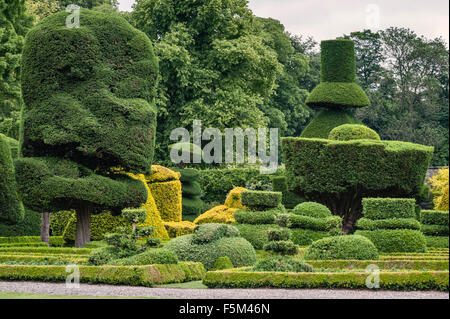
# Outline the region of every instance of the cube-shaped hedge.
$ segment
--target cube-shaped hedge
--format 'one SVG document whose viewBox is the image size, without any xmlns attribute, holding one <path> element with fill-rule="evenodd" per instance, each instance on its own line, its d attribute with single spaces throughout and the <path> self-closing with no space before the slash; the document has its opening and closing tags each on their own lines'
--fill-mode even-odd
<svg viewBox="0 0 450 319">
<path fill-rule="evenodd" d="M 362 200 L 363 208 L 363 216 L 368 219 L 375 220 L 395 218 L 416 218 L 415 207 L 415 200 L 408 198 L 365 198 Z"/>
<path fill-rule="evenodd" d="M 275 208 L 281 204 L 282 196 L 281 192 L 257 191 L 245 191 L 241 193 L 241 200 L 243 205 L 248 207 L 251 209 L 259 210 L 263 210 L 273 208 Z"/>
</svg>

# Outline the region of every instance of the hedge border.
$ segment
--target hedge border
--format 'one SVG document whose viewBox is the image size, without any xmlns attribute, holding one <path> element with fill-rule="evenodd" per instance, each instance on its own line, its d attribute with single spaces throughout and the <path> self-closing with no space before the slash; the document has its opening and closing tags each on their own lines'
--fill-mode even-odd
<svg viewBox="0 0 450 319">
<path fill-rule="evenodd" d="M 262 272 L 234 271 L 227 270 L 225 271 L 208 271 L 202 283 L 210 288 L 318 288 L 361 289 L 367 289 L 366 282 L 369 273 L 361 272 L 325 273 L 326 272 L 304 273 Z M 449 291 L 449 271 L 420 271 L 392 272 L 380 271 L 380 289 L 387 290 L 432 290 Z"/>
<path fill-rule="evenodd" d="M 449 270 L 449 260 L 417 260 L 412 259 L 408 260 L 304 260 L 316 269 L 364 269 L 370 265 L 377 265 L 381 269 L 385 270 L 396 269 L 421 270 L 431 270 L 436 271 Z"/>
<path fill-rule="evenodd" d="M 150 287 L 156 284 L 178 283 L 190 281 L 201 280 L 205 274 L 205 269 L 201 263 L 183 262 L 178 264 L 135 266 L 79 266 L 80 274 L 80 282 L 87 283 L 98 283 L 120 285 L 124 285 L 143 286 Z M 0 280 L 7 280 L 42 281 L 57 282 L 66 281 L 68 274 L 66 271 L 66 266 L 36 266 L 14 265 L 0 265 Z"/>
</svg>

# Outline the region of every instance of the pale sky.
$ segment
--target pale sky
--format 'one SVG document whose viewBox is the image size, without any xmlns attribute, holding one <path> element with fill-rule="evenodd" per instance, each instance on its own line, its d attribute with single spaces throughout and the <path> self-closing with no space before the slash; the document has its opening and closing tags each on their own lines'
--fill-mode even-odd
<svg viewBox="0 0 450 319">
<path fill-rule="evenodd" d="M 361 31 L 369 28 L 373 30 L 382 29 L 393 26 L 410 28 L 419 35 L 423 35 L 429 38 L 442 37 L 449 44 L 449 0 L 321 0 L 249 0 L 249 6 L 255 15 L 262 17 L 270 17 L 281 21 L 289 32 L 296 35 L 311 36 L 317 41 L 332 39 L 354 31 Z M 130 11 L 134 0 L 119 0 L 121 11 Z"/>
</svg>

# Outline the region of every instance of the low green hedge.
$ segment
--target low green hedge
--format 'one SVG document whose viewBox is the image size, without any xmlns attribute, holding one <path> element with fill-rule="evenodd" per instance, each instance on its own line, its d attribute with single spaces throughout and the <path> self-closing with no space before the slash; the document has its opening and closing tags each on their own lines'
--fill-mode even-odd
<svg viewBox="0 0 450 319">
<path fill-rule="evenodd" d="M 86 248 L 59 248 L 39 247 L 4 247 L 0 249 L 0 253 L 12 252 L 19 253 L 28 253 L 49 254 L 49 255 L 56 254 L 64 254 L 83 255 L 87 255 L 93 250 Z"/>
<path fill-rule="evenodd" d="M 296 244 L 300 246 L 307 246 L 320 239 L 331 236 L 330 235 L 330 233 L 326 231 L 318 231 L 307 229 L 303 229 L 297 228 L 299 229 L 292 229 L 292 236 L 291 240 Z"/>
<path fill-rule="evenodd" d="M 329 231 L 333 229 L 342 228 L 342 218 L 338 216 L 334 216 L 322 218 L 318 218 L 300 215 L 290 214 L 289 219 L 290 224 L 289 228 L 298 228 L 309 229 L 319 231 Z"/>
<path fill-rule="evenodd" d="M 430 236 L 448 236 L 449 234 L 449 226 L 437 225 L 422 225 L 421 230 L 423 234 Z"/>
<path fill-rule="evenodd" d="M 365 237 L 357 235 L 348 235 L 346 236 L 335 236 L 321 239 L 312 243 L 306 251 L 303 257 L 307 260 L 332 260 L 336 259 L 341 260 L 341 259 L 348 260 L 373 260 L 378 259 L 378 251 L 374 244 L 370 240 Z"/>
<path fill-rule="evenodd" d="M 226 271 L 208 271 L 202 283 L 210 288 L 305 288 L 309 289 L 313 288 L 342 289 L 367 289 L 366 281 L 370 273 L 366 272 L 350 272 L 320 273 L 316 272 L 310 273 L 263 272 L 235 271 Z M 448 271 L 416 271 L 394 272 L 381 271 L 379 274 L 380 278 L 380 289 L 391 290 L 433 290 L 448 291 L 449 287 L 449 275 Z"/>
<path fill-rule="evenodd" d="M 11 246 L 46 246 L 46 244 L 41 242 L 40 236 L 18 236 L 14 237 L 0 237 L 0 247 Z M 59 247 L 64 246 L 65 242 L 62 236 L 50 236 L 49 240 L 50 246 L 55 247 Z"/>
<path fill-rule="evenodd" d="M 115 260 L 110 264 L 123 266 L 132 265 L 141 265 L 164 264 L 178 264 L 178 259 L 174 252 L 167 249 L 161 248 L 157 248 L 155 249 L 149 249 L 142 253 L 126 258 Z"/>
<path fill-rule="evenodd" d="M 290 257 L 286 256 L 275 256 L 273 257 L 269 257 L 258 261 L 252 269 L 252 271 L 257 272 L 265 271 L 278 272 L 312 272 L 314 271 L 313 267 L 309 264 L 297 258 Z"/>
<path fill-rule="evenodd" d="M 49 264 L 62 262 L 77 263 L 83 263 L 87 262 L 87 257 L 83 257 L 71 255 L 51 255 L 53 256 L 45 255 L 34 255 L 26 254 L 22 255 L 18 254 L 0 254 L 0 263 L 7 262 L 48 262 Z"/>
<path fill-rule="evenodd" d="M 436 225 L 449 226 L 449 211 L 435 210 L 422 210 L 421 212 L 422 224 L 427 225 Z"/>
<path fill-rule="evenodd" d="M 449 237 L 447 236 L 425 236 L 426 238 L 427 247 L 438 248 L 449 248 Z"/>
<path fill-rule="evenodd" d="M 395 269 L 399 270 L 403 269 L 414 270 L 449 270 L 449 260 L 422 260 L 406 259 L 404 260 L 307 260 L 305 261 L 317 270 L 322 269 L 366 269 L 370 265 L 377 265 L 380 269 L 389 270 Z"/>
<path fill-rule="evenodd" d="M 269 242 L 268 237 L 268 230 L 275 230 L 280 228 L 278 225 L 274 224 L 261 225 L 241 224 L 235 224 L 234 226 L 238 229 L 242 237 L 249 241 L 254 248 L 254 249 L 259 250 L 263 249 L 264 245 Z"/>
<path fill-rule="evenodd" d="M 14 243 L 4 244 L 0 244 L 0 248 L 5 247 L 47 247 L 49 246 L 45 243 L 41 242 L 34 242 L 30 243 Z"/>
<path fill-rule="evenodd" d="M 419 230 L 421 229 L 421 225 L 419 221 L 413 218 L 395 218 L 385 219 L 373 220 L 366 218 L 362 218 L 357 221 L 356 226 L 359 229 L 366 230 L 389 229 L 408 229 Z"/>
<path fill-rule="evenodd" d="M 357 230 L 354 235 L 360 235 L 368 238 L 374 243 L 380 253 L 403 252 L 426 252 L 426 240 L 424 235 L 420 231 L 401 229 L 399 230 L 375 230 L 371 231 L 365 230 Z"/>
<path fill-rule="evenodd" d="M 258 225 L 271 224 L 275 224 L 275 218 L 277 214 L 277 210 L 257 211 L 239 210 L 235 212 L 234 217 L 237 223 L 246 224 Z"/>
<path fill-rule="evenodd" d="M 149 287 L 156 284 L 177 283 L 197 280 L 201 280 L 204 276 L 205 272 L 204 268 L 201 263 L 185 263 L 166 265 L 126 266 L 79 266 L 80 274 L 80 282 L 87 283 L 97 283 L 122 285 L 145 286 Z M 0 265 L 0 280 L 15 280 L 59 282 L 65 282 L 68 275 L 65 266 L 33 266 L 11 265 Z"/>
<path fill-rule="evenodd" d="M 257 191 L 243 191 L 241 194 L 241 201 L 243 205 L 256 210 L 262 209 L 262 210 L 266 209 L 275 208 L 281 204 L 282 194 L 281 192 Z"/>
<path fill-rule="evenodd" d="M 399 218 L 416 218 L 415 207 L 415 199 L 405 198 L 363 198 L 362 202 L 363 208 L 363 216 L 369 219 L 376 220 L 382 219 Z"/>
</svg>

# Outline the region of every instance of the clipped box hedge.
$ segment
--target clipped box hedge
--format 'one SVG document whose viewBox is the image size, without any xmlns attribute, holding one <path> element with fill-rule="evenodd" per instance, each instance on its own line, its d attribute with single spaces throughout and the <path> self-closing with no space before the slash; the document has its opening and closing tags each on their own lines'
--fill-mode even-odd
<svg viewBox="0 0 450 319">
<path fill-rule="evenodd" d="M 241 201 L 243 205 L 252 209 L 266 209 L 275 208 L 281 204 L 282 196 L 281 192 L 257 191 L 243 191 L 241 194 Z"/>
<path fill-rule="evenodd" d="M 59 248 L 39 247 L 4 247 L 0 249 L 0 253 L 19 253 L 42 254 L 56 255 L 60 254 L 81 255 L 87 255 L 93 250 L 88 248 Z"/>
<path fill-rule="evenodd" d="M 63 262 L 70 263 L 84 263 L 88 260 L 87 256 L 85 257 L 70 255 L 40 255 L 22 254 L 24 255 L 18 254 L 4 254 L 0 253 L 0 263 L 9 262 L 46 262 L 50 264 Z"/>
<path fill-rule="evenodd" d="M 313 242 L 321 239 L 330 236 L 330 233 L 327 231 L 319 231 L 307 229 L 295 228 L 296 229 L 291 229 L 292 231 L 292 236 L 291 240 L 296 244 L 300 246 L 308 246 L 312 244 Z"/>
<path fill-rule="evenodd" d="M 406 229 L 386 230 L 357 230 L 354 235 L 360 235 L 368 238 L 374 243 L 380 253 L 412 252 L 426 252 L 426 240 L 424 235 L 419 231 Z"/>
<path fill-rule="evenodd" d="M 234 217 L 237 223 L 244 224 L 260 225 L 269 224 L 275 224 L 276 210 L 260 211 L 239 210 L 235 212 Z"/>
<path fill-rule="evenodd" d="M 449 226 L 449 211 L 435 210 L 422 210 L 421 213 L 421 219 L 422 224 L 427 225 L 436 225 Z"/>
<path fill-rule="evenodd" d="M 448 236 L 449 234 L 449 226 L 437 225 L 422 225 L 421 228 L 421 230 L 425 235 L 430 236 Z"/>
<path fill-rule="evenodd" d="M 197 280 L 201 280 L 204 276 L 205 270 L 201 263 L 185 262 L 184 263 L 163 265 L 129 266 L 79 266 L 80 274 L 80 282 L 85 283 L 98 283 L 120 285 L 145 286 L 150 287 L 156 284 L 177 283 Z M 46 281 L 50 282 L 59 281 L 65 282 L 68 275 L 65 266 L 34 266 L 12 265 L 0 265 L 0 280 L 7 280 Z"/>
<path fill-rule="evenodd" d="M 323 272 L 301 273 L 265 272 L 233 271 L 226 270 L 224 271 L 211 271 L 206 273 L 203 283 L 210 288 L 302 288 L 310 289 L 312 288 L 343 289 L 367 289 L 366 282 L 369 273 L 365 272 L 343 272 L 327 273 Z M 449 287 L 449 275 L 448 271 L 414 271 L 396 272 L 380 271 L 380 288 L 388 290 L 433 290 L 448 291 Z"/>
<path fill-rule="evenodd" d="M 365 198 L 362 200 L 363 210 L 363 217 L 373 220 L 389 219 L 394 218 L 401 218 L 408 219 L 416 217 L 415 208 L 416 203 L 415 199 L 407 198 Z"/>
<path fill-rule="evenodd" d="M 334 216 L 322 218 L 318 218 L 294 214 L 290 214 L 289 219 L 290 224 L 289 228 L 301 228 L 319 231 L 329 231 L 333 229 L 337 229 L 342 227 L 342 219 L 338 216 Z"/>
<path fill-rule="evenodd" d="M 305 261 L 317 270 L 324 269 L 366 269 L 370 265 L 375 265 L 384 270 L 390 270 L 395 269 L 399 270 L 403 269 L 414 270 L 449 270 L 449 260 L 422 260 L 406 259 L 404 260 L 307 260 Z"/>
<path fill-rule="evenodd" d="M 421 225 L 419 221 L 413 218 L 393 218 L 387 219 L 373 220 L 366 218 L 362 218 L 357 221 L 356 226 L 358 229 L 367 230 L 390 229 L 408 229 L 419 230 L 421 229 Z"/>
<path fill-rule="evenodd" d="M 424 236 L 426 237 L 427 247 L 436 248 L 449 248 L 449 237 L 447 236 Z"/>
</svg>

